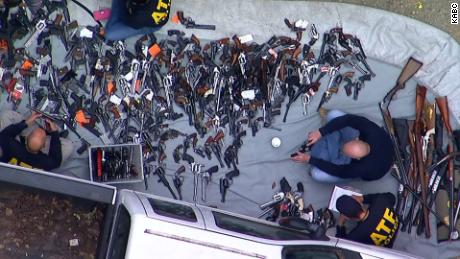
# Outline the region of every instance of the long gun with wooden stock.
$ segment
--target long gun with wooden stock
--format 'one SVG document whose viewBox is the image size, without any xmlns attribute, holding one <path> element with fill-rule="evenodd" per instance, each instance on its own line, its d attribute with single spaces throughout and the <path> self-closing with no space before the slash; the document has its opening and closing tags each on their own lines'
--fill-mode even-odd
<svg viewBox="0 0 460 259">
<path fill-rule="evenodd" d="M 442 157 L 444 153 L 442 150 L 442 122 L 438 116 L 436 116 L 436 108 L 435 104 L 426 103 L 424 106 L 423 119 L 425 127 L 425 134 L 422 138 L 422 146 L 425 172 L 428 180 L 429 179 L 426 190 L 427 190 L 427 197 L 426 201 L 431 209 L 436 196 L 440 181 L 444 175 L 446 167 L 445 163 L 440 166 L 433 168 L 431 164 L 437 164 L 437 161 Z M 425 220 L 423 212 L 425 207 L 419 206 L 413 222 L 417 227 L 417 235 L 421 235 L 425 230 Z M 433 137 L 436 133 L 436 139 Z"/>
<path fill-rule="evenodd" d="M 451 235 L 455 230 L 454 214 L 454 210 L 453 206 L 455 199 L 455 191 L 454 164 L 451 158 L 448 163 L 448 171 L 449 191 L 448 189 L 449 195 L 449 226 Z M 449 113 L 448 103 L 447 96 L 436 98 L 436 103 L 440 112 L 444 125 L 447 130 L 449 138 L 448 150 L 448 154 L 452 154 L 454 152 L 454 148 L 452 139 L 452 135 L 453 131 L 450 124 Z"/>
<path fill-rule="evenodd" d="M 416 168 L 420 184 L 422 200 L 426 203 L 427 201 L 427 178 L 425 169 L 425 165 L 423 157 L 422 137 L 421 133 L 422 129 L 422 114 L 425 102 L 426 96 L 426 88 L 417 84 L 416 95 L 416 117 L 414 125 L 415 144 L 416 160 Z M 428 239 L 430 236 L 430 229 L 429 214 L 428 209 L 425 205 L 423 208 L 423 219 L 425 230 L 425 235 Z"/>
<path fill-rule="evenodd" d="M 400 145 L 395 135 L 395 130 L 389 109 L 389 106 L 393 98 L 397 91 L 404 88 L 407 81 L 420 69 L 423 64 L 411 57 L 403 69 L 399 77 L 396 82 L 396 84 L 387 94 L 384 98 L 383 101 L 379 103 L 380 109 L 383 117 L 385 129 L 389 134 L 392 141 L 395 155 L 395 159 L 396 165 L 398 169 L 399 175 L 395 176 L 395 177 L 400 183 L 405 188 L 414 195 L 416 195 L 412 188 L 410 188 L 408 179 L 407 174 L 407 167 L 404 162 L 403 158 L 400 152 L 399 147 Z M 399 201 L 398 204 L 404 204 L 404 202 Z M 397 198 L 403 198 L 402 194 L 401 196 Z"/>
</svg>

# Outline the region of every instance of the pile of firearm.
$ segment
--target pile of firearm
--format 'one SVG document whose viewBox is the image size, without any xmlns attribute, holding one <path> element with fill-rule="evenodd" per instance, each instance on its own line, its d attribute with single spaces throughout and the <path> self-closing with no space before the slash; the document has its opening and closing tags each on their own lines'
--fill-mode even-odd
<svg viewBox="0 0 460 259">
<path fill-rule="evenodd" d="M 431 235 L 430 222 L 430 213 L 436 217 L 438 222 L 438 240 L 455 240 L 459 238 L 457 225 L 460 206 L 459 186 L 455 179 L 456 158 L 460 147 L 460 131 L 453 131 L 450 124 L 447 97 L 439 97 L 431 104 L 426 98 L 427 89 L 423 86 L 417 84 L 416 93 L 415 120 L 399 119 L 392 118 L 388 109 L 390 102 L 397 91 L 404 88 L 405 83 L 418 71 L 423 64 L 415 59 L 410 58 L 397 81 L 396 86 L 389 92 L 380 105 L 386 128 L 392 139 L 396 155 L 396 168 L 395 176 L 400 181 L 396 208 L 399 218 L 401 230 L 410 233 L 415 226 L 417 235 L 425 234 L 428 239 Z M 437 200 L 438 193 L 447 192 L 446 198 L 444 202 Z M 449 229 L 447 237 L 441 237 L 441 229 L 446 227 Z M 431 207 L 437 202 L 436 211 Z"/>
<path fill-rule="evenodd" d="M 297 182 L 297 190 L 293 190 L 286 178 L 283 177 L 280 181 L 280 191 L 274 194 L 272 200 L 260 205 L 260 209 L 264 211 L 258 216 L 260 218 L 266 216 L 266 220 L 275 222 L 276 221 L 288 218 L 299 218 L 304 220 L 309 223 L 314 224 L 325 226 L 325 229 L 335 226 L 335 219 L 332 213 L 329 209 L 325 208 L 315 211 L 310 203 L 309 207 L 305 207 L 304 198 L 303 200 L 304 188 L 301 182 Z"/>
<path fill-rule="evenodd" d="M 106 42 L 103 37 L 103 28 L 96 26 L 79 26 L 76 21 L 70 21 L 67 7 L 59 2 L 44 0 L 44 5 L 31 7 L 23 4 L 13 9 L 6 8 L 0 9 L 1 25 L 0 76 L 2 89 L 8 94 L 8 100 L 17 108 L 21 103 L 23 96 L 27 94 L 27 107 L 54 120 L 73 133 L 81 140 L 80 155 L 91 144 L 79 134 L 87 130 L 105 144 L 140 143 L 143 147 L 145 180 L 151 174 L 156 174 L 174 197 L 178 196 L 173 191 L 169 182 L 165 177 L 164 160 L 171 155 L 175 162 L 186 161 L 192 166 L 196 155 L 209 160 L 215 157 L 221 168 L 227 167 L 230 171 L 219 181 L 223 201 L 233 178 L 238 175 L 238 152 L 247 129 L 254 137 L 261 128 L 280 130 L 272 125 L 275 116 L 280 115 L 283 101 L 287 98 L 283 121 L 287 120 L 289 108 L 301 96 L 305 114 L 313 97 L 319 89 L 322 77 L 329 76 L 328 81 L 318 109 L 336 93 L 342 84 L 346 94 L 356 99 L 365 82 L 375 76 L 366 60 L 366 56 L 357 36 L 346 34 L 338 27 L 324 33 L 320 53 L 316 56 L 310 49 L 320 37 L 314 24 L 307 25 L 303 22 L 292 23 L 286 20 L 286 25 L 297 37 L 274 36 L 264 43 L 246 42 L 247 37 L 234 36 L 203 43 L 194 35 L 186 37 L 183 31 L 169 29 L 167 38 L 159 40 L 152 34 L 141 37 L 134 43 L 134 50 L 128 49 L 124 41 Z M 188 134 L 169 127 L 168 122 L 186 118 L 194 133 Z M 52 50 L 61 47 L 67 51 L 63 59 L 65 65 L 59 68 Z M 182 138 L 184 143 L 174 148 L 173 155 L 165 152 L 168 140 Z M 182 177 L 174 177 L 174 187 L 180 188 Z M 22 48 L 14 48 L 14 42 L 26 40 Z M 233 139 L 228 146 L 224 146 L 224 137 Z M 308 34 L 308 44 L 301 43 L 304 34 Z M 50 40 L 55 37 L 61 41 Z"/>
</svg>

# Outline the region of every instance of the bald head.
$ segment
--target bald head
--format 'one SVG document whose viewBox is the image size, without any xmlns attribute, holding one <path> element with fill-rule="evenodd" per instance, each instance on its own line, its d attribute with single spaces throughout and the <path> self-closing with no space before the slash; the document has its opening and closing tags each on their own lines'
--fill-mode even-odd
<svg viewBox="0 0 460 259">
<path fill-rule="evenodd" d="M 42 129 L 41 128 L 37 128 L 30 133 L 27 138 L 27 147 L 29 151 L 33 153 L 37 153 L 44 147 L 46 139 L 46 132 Z"/>
<path fill-rule="evenodd" d="M 369 154 L 370 150 L 370 148 L 368 144 L 360 140 L 353 140 L 344 144 L 342 149 L 344 154 L 354 159 L 359 159 Z"/>
</svg>

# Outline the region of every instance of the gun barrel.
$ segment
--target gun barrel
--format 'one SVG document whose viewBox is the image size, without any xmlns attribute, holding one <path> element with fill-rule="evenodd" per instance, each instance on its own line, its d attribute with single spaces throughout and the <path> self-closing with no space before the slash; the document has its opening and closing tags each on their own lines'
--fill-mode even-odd
<svg viewBox="0 0 460 259">
<path fill-rule="evenodd" d="M 284 199 L 285 195 L 283 192 L 280 192 L 274 195 L 272 200 L 260 205 L 261 206 L 259 206 L 261 210 L 265 210 L 265 209 L 274 205 L 280 202 Z"/>
</svg>

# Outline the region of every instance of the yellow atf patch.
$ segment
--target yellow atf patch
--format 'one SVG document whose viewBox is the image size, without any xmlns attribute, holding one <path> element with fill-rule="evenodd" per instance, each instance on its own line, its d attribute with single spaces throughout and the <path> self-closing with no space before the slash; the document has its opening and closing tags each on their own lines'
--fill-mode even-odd
<svg viewBox="0 0 460 259">
<path fill-rule="evenodd" d="M 166 19 L 169 12 L 170 6 L 170 1 L 168 0 L 159 0 L 155 10 L 151 15 L 153 19 L 156 24 L 160 24 L 162 22 Z"/>
<path fill-rule="evenodd" d="M 13 165 L 17 165 L 23 167 L 32 169 L 33 167 L 30 165 L 26 163 L 18 161 L 18 159 L 13 157 L 13 159 L 12 157 L 8 163 Z"/>
<path fill-rule="evenodd" d="M 156 24 L 158 24 L 162 22 L 167 16 L 167 13 L 163 12 L 158 12 L 156 11 L 152 13 L 152 17 L 154 20 Z"/>
</svg>

